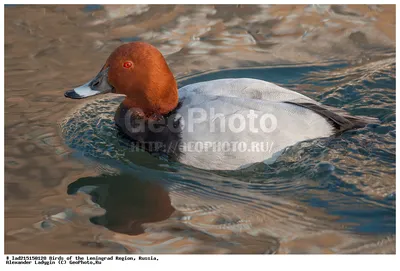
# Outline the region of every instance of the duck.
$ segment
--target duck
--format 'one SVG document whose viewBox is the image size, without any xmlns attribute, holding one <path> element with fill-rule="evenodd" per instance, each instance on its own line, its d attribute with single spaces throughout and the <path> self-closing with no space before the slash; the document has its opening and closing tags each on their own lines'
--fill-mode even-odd
<svg viewBox="0 0 400 271">
<path fill-rule="evenodd" d="M 154 155 L 159 155 L 186 165 L 207 170 L 239 170 L 257 163 L 273 164 L 287 148 L 304 141 L 341 135 L 345 131 L 361 128 L 378 120 L 372 117 L 362 116 L 353 116 L 341 109 L 325 105 L 297 92 L 266 81 L 249 78 L 227 78 L 195 83 L 178 88 L 175 78 L 161 52 L 151 44 L 143 42 L 130 42 L 119 46 L 109 56 L 100 70 L 94 78 L 85 84 L 65 92 L 65 97 L 73 99 L 81 99 L 106 93 L 117 94 L 125 97 L 115 112 L 114 120 L 117 127 L 130 141 L 133 145 Z"/>
</svg>

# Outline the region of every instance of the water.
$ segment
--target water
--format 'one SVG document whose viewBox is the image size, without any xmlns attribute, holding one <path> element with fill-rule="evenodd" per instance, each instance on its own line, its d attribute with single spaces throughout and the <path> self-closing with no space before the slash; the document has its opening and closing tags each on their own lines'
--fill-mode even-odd
<svg viewBox="0 0 400 271">
<path fill-rule="evenodd" d="M 5 162 L 6 252 L 109 253 L 395 253 L 395 122 L 395 55 L 391 43 L 381 37 L 380 44 L 366 33 L 347 36 L 353 44 L 346 53 L 338 52 L 336 47 L 320 52 L 325 45 L 322 40 L 307 41 L 308 37 L 318 34 L 319 28 L 301 34 L 291 33 L 282 36 L 284 25 L 311 14 L 315 20 L 326 15 L 323 8 L 294 8 L 286 22 L 273 22 L 286 8 L 248 6 L 225 13 L 218 7 L 205 6 L 197 9 L 181 6 L 176 8 L 137 6 L 129 9 L 136 23 L 153 30 L 142 32 L 126 23 L 130 20 L 118 7 L 96 6 L 86 7 L 38 7 L 11 6 L 6 9 L 6 47 Z M 86 81 L 94 75 L 112 49 L 127 38 L 146 40 L 161 48 L 177 78 L 179 86 L 218 78 L 247 77 L 270 81 L 295 90 L 325 104 L 344 109 L 353 115 L 366 115 L 378 118 L 381 122 L 334 137 L 303 142 L 291 147 L 272 165 L 258 164 L 238 171 L 205 171 L 154 157 L 144 152 L 128 152 L 129 142 L 114 128 L 113 115 L 123 97 L 107 95 L 82 101 L 65 100 L 62 95 L 65 90 Z M 356 33 L 357 28 L 352 23 L 359 20 L 371 27 L 375 23 L 354 15 L 340 15 L 341 24 Z M 162 29 L 166 22 L 154 22 L 154 14 L 169 14 L 174 19 Z M 330 32 L 325 28 L 323 41 L 335 37 L 343 47 L 348 41 Z M 245 31 L 232 22 L 241 18 L 248 20 Z M 22 20 L 18 14 L 29 11 L 30 18 Z M 379 10 L 373 15 L 386 24 Z M 209 30 L 193 26 L 208 24 Z M 333 14 L 329 21 L 339 23 Z M 189 21 L 181 14 L 183 10 L 188 14 Z M 383 35 L 379 25 L 374 31 Z M 36 34 L 41 34 L 44 38 L 37 41 Z M 109 26 L 105 33 L 99 26 Z M 44 25 L 47 20 L 56 26 Z M 365 10 L 351 7 L 359 13 Z M 286 54 L 281 51 L 282 46 L 287 48 Z M 18 60 L 27 55 L 26 62 Z"/>
</svg>

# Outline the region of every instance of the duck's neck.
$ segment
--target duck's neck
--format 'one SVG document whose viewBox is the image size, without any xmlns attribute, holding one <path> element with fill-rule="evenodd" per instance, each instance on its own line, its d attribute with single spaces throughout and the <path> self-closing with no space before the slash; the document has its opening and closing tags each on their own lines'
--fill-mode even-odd
<svg viewBox="0 0 400 271">
<path fill-rule="evenodd" d="M 122 103 L 126 109 L 127 108 L 140 112 L 141 110 L 143 113 L 143 117 L 145 118 L 153 116 L 161 116 L 167 114 L 172 111 L 177 107 L 179 100 L 177 85 L 174 79 L 168 86 L 158 86 L 148 89 L 144 91 L 140 91 L 136 92 L 134 97 L 127 96 Z"/>
</svg>

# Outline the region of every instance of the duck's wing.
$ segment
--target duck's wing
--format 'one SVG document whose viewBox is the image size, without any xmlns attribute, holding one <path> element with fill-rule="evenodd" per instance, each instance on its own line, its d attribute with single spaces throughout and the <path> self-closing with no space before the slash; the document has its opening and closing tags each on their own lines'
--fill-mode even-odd
<svg viewBox="0 0 400 271">
<path fill-rule="evenodd" d="M 235 79 L 229 78 L 227 79 L 222 79 L 188 85 L 180 89 L 180 96 L 185 97 L 195 95 L 235 97 L 247 99 L 251 106 L 253 102 L 250 100 L 260 100 L 268 102 L 285 103 L 305 108 L 314 112 L 325 118 L 333 127 L 336 133 L 341 133 L 348 130 L 363 127 L 368 124 L 373 123 L 379 123 L 378 119 L 372 117 L 362 116 L 353 116 L 341 109 L 325 105 L 299 93 L 279 86 L 275 84 L 261 80 L 248 78 L 241 78 Z"/>
<path fill-rule="evenodd" d="M 269 82 L 261 80 L 248 78 L 239 78 L 237 79 L 229 78 L 227 79 L 221 79 L 191 84 L 183 87 L 179 91 L 180 97 L 184 97 L 194 95 L 219 96 L 230 97 L 236 97 L 257 100 L 261 100 L 275 102 L 281 102 L 290 101 L 318 103 L 304 95 Z"/>
</svg>

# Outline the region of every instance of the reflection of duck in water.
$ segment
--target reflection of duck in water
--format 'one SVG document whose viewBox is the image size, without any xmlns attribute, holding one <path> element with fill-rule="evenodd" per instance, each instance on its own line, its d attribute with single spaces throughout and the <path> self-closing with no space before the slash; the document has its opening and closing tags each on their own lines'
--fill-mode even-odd
<svg viewBox="0 0 400 271">
<path fill-rule="evenodd" d="M 68 194 L 74 194 L 80 191 L 88 193 L 94 202 L 100 205 L 107 212 L 102 216 L 91 218 L 92 223 L 103 226 L 114 232 L 131 235 L 132 238 L 122 234 L 111 241 L 122 240 L 131 240 L 131 245 L 137 248 L 134 252 L 139 252 L 143 249 L 149 249 L 154 253 L 158 251 L 166 253 L 275 253 L 279 247 L 279 242 L 276 238 L 263 234 L 253 236 L 243 232 L 235 232 L 220 228 L 208 220 L 207 213 L 200 208 L 194 214 L 205 229 L 199 229 L 194 221 L 187 221 L 181 218 L 188 216 L 173 207 L 168 193 L 161 185 L 151 182 L 136 180 L 128 175 L 120 175 L 116 176 L 102 176 L 81 178 L 68 186 Z M 194 208 L 190 204 L 189 209 Z"/>
<path fill-rule="evenodd" d="M 102 225 L 113 231 L 131 235 L 135 235 L 143 233 L 142 224 L 147 223 L 161 221 L 169 218 L 175 210 L 172 206 L 168 193 L 158 184 L 136 180 L 132 180 L 132 176 L 110 176 L 88 177 L 82 178 L 69 185 L 68 190 L 68 194 L 73 194 L 84 187 L 96 187 L 89 192 L 93 201 L 101 206 L 106 212 L 103 216 L 91 218 L 91 221 L 95 224 Z"/>
<path fill-rule="evenodd" d="M 130 244 L 138 246 L 138 251 L 143 248 L 140 241 L 136 244 L 137 240 L 145 240 L 147 245 L 152 244 L 154 248 L 153 253 L 159 249 L 164 252 L 173 253 L 179 252 L 184 253 L 275 253 L 279 247 L 279 241 L 275 238 L 262 234 L 255 236 L 244 233 L 233 232 L 227 229 L 218 229 L 218 225 L 209 224 L 206 213 L 201 214 L 202 209 L 197 210 L 201 225 L 206 227 L 202 230 L 192 226 L 190 221 L 182 220 L 186 215 L 173 207 L 168 193 L 161 185 L 151 182 L 136 180 L 128 175 L 120 175 L 116 176 L 102 176 L 81 178 L 68 186 L 68 194 L 74 194 L 80 191 L 86 192 L 91 195 L 93 201 L 101 206 L 107 212 L 102 216 L 91 218 L 92 223 L 103 226 L 114 232 L 131 235 L 136 235 Z M 164 251 L 161 249 L 168 249 L 170 244 L 175 250 Z M 124 240 L 129 240 L 128 236 L 120 236 Z M 216 234 L 212 234 L 215 227 Z M 179 243 L 184 244 L 180 248 Z"/>
<path fill-rule="evenodd" d="M 301 141 L 330 136 L 347 130 L 364 126 L 368 123 L 376 121 L 372 118 L 352 116 L 341 110 L 323 105 L 303 95 L 268 82 L 249 78 L 215 80 L 188 85 L 178 91 L 176 81 L 163 56 L 154 46 L 141 42 L 133 42 L 118 47 L 110 56 L 101 70 L 95 78 L 86 84 L 65 93 L 66 98 L 83 98 L 107 92 L 126 95 L 126 97 L 116 112 L 115 121 L 123 132 L 149 152 L 166 153 L 185 164 L 204 169 L 238 169 L 257 162 L 273 162 L 285 148 Z"/>
</svg>

